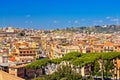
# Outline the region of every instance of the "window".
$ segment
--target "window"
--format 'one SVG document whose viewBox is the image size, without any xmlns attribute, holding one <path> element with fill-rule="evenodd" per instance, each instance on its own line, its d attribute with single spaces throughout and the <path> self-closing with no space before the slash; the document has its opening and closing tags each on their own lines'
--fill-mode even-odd
<svg viewBox="0 0 120 80">
<path fill-rule="evenodd" d="M 24 62 L 24 60 L 21 61 Z"/>
<path fill-rule="evenodd" d="M 104 51 L 106 51 L 106 47 L 104 47 Z"/>
<path fill-rule="evenodd" d="M 32 51 L 29 52 L 32 53 Z"/>
<path fill-rule="evenodd" d="M 19 52 L 22 53 L 22 51 Z"/>
<path fill-rule="evenodd" d="M 10 69 L 13 71 L 15 71 L 15 69 L 13 68 Z"/>
</svg>

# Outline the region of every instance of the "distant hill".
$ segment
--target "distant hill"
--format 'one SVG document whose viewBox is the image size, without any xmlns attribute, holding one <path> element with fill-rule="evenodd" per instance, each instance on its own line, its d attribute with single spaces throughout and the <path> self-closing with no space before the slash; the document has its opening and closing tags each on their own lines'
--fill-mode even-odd
<svg viewBox="0 0 120 80">
<path fill-rule="evenodd" d="M 71 32 L 89 32 L 102 33 L 111 33 L 120 31 L 120 25 L 107 25 L 101 26 L 97 25 L 99 26 L 86 27 L 76 27 L 78 28 L 73 27 L 64 29 L 57 29 L 55 30 L 59 30 Z"/>
</svg>

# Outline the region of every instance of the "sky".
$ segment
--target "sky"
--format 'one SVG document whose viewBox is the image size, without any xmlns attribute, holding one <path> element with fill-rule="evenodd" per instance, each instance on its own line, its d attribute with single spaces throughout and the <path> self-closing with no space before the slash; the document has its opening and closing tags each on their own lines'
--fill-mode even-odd
<svg viewBox="0 0 120 80">
<path fill-rule="evenodd" d="M 54 29 L 59 28 L 74 27 L 89 26 L 98 25 L 115 24 L 120 23 L 119 21 L 120 15 L 120 0 L 0 0 L 0 27 L 6 27 L 10 26 L 22 28 L 26 28 L 45 29 Z"/>
</svg>

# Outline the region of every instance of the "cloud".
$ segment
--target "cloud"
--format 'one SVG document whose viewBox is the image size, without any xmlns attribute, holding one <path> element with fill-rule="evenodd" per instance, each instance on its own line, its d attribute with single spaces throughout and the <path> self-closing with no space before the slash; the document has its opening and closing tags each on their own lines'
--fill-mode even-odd
<svg viewBox="0 0 120 80">
<path fill-rule="evenodd" d="M 114 18 L 114 19 L 109 20 L 114 22 L 115 21 L 119 21 L 119 19 L 118 18 Z"/>
<path fill-rule="evenodd" d="M 106 19 L 111 19 L 111 17 L 109 16 L 107 16 Z"/>
<path fill-rule="evenodd" d="M 77 20 L 75 20 L 74 23 L 79 23 L 79 21 Z"/>
<path fill-rule="evenodd" d="M 53 23 L 55 23 L 55 24 L 59 22 L 56 20 L 54 20 Z"/>
<path fill-rule="evenodd" d="M 28 18 L 32 16 L 29 14 L 25 16 Z"/>
</svg>

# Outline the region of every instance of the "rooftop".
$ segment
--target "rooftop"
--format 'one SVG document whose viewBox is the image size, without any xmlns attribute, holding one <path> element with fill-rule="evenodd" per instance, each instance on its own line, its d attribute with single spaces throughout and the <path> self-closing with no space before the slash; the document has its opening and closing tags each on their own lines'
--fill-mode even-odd
<svg viewBox="0 0 120 80">
<path fill-rule="evenodd" d="M 20 77 L 14 76 L 2 71 L 1 69 L 0 72 L 0 80 L 25 80 L 21 78 Z"/>
</svg>

